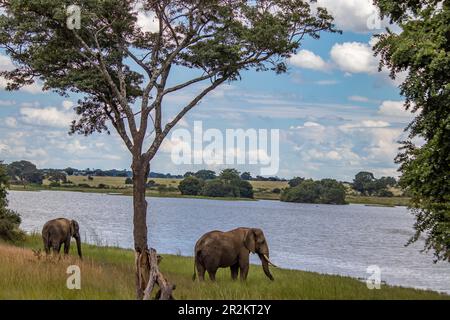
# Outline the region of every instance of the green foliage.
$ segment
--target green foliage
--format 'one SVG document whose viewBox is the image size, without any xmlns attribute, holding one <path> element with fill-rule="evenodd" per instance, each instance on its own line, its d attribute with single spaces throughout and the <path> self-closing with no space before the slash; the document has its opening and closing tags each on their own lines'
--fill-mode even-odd
<svg viewBox="0 0 450 320">
<path fill-rule="evenodd" d="M 239 183 L 239 196 L 243 198 L 254 198 L 254 194 L 253 187 L 250 182 L 249 182 L 245 180 L 240 180 Z"/>
<path fill-rule="evenodd" d="M 128 185 L 134 184 L 133 183 L 133 179 L 129 177 L 128 176 L 125 180 L 125 184 Z"/>
<path fill-rule="evenodd" d="M 288 183 L 290 187 L 295 187 L 297 186 L 305 180 L 305 179 L 300 177 L 296 177 L 292 179 L 288 182 Z"/>
<path fill-rule="evenodd" d="M 214 179 L 216 180 L 210 180 L 205 183 L 201 191 L 201 195 L 211 197 L 235 197 L 235 193 L 233 189 L 222 180 L 218 179 Z"/>
<path fill-rule="evenodd" d="M 19 228 L 21 221 L 20 215 L 13 211 L 7 208 L 8 202 L 7 197 L 7 193 L 6 188 L 8 187 L 9 179 L 5 166 L 0 161 L 0 239 L 8 241 L 15 241 L 20 240 L 23 236 L 23 232 Z"/>
<path fill-rule="evenodd" d="M 11 178 L 12 181 L 19 181 L 23 184 L 30 183 L 38 184 L 42 184 L 43 180 L 43 176 L 41 172 L 37 168 L 34 164 L 28 161 L 23 160 L 21 161 L 16 161 L 11 163 L 7 166 L 7 170 L 8 174 Z"/>
<path fill-rule="evenodd" d="M 204 184 L 203 180 L 194 176 L 188 176 L 179 183 L 178 188 L 180 191 L 182 195 L 199 195 L 202 189 Z"/>
<path fill-rule="evenodd" d="M 217 178 L 215 172 L 211 170 L 198 170 L 194 175 L 196 178 L 204 180 L 210 180 L 215 179 Z"/>
<path fill-rule="evenodd" d="M 416 233 L 410 242 L 416 242 L 421 236 L 425 237 L 425 250 L 432 250 L 436 260 L 450 260 L 450 107 L 450 1 L 375 0 L 376 4 L 380 7 L 381 13 L 400 25 L 403 31 L 399 33 L 388 32 L 379 36 L 379 40 L 374 49 L 381 57 L 383 66 L 390 68 L 393 77 L 400 72 L 407 72 L 407 77 L 400 87 L 402 95 L 406 97 L 405 109 L 415 112 L 415 118 L 408 127 L 409 136 L 396 160 L 400 165 L 401 176 L 400 184 L 411 197 L 410 206 L 416 217 L 415 229 Z M 417 146 L 412 142 L 419 137 L 424 140 L 424 144 Z"/>
<path fill-rule="evenodd" d="M 252 177 L 250 173 L 248 172 L 243 172 L 240 177 L 242 180 L 246 180 L 247 181 L 252 180 Z"/>
<path fill-rule="evenodd" d="M 386 197 L 393 196 L 392 192 L 388 190 L 389 187 L 393 187 L 397 185 L 396 179 L 392 177 L 381 177 L 380 179 L 376 179 L 372 172 L 358 172 L 355 177 L 352 185 L 354 190 L 359 191 L 362 195 L 366 195 L 370 196 L 374 195 L 382 197 Z"/>
<path fill-rule="evenodd" d="M 298 186 L 290 187 L 282 191 L 280 200 L 287 202 L 307 203 L 328 204 L 340 204 L 338 205 L 346 204 L 345 197 L 345 188 L 342 184 L 335 180 L 329 179 L 324 179 L 320 181 L 314 181 L 310 179 L 302 181 Z"/>
</svg>

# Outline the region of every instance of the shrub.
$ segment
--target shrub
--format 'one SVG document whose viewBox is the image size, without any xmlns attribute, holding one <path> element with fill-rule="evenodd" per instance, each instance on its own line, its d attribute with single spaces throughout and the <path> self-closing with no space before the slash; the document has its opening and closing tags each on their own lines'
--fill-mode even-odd
<svg viewBox="0 0 450 320">
<path fill-rule="evenodd" d="M 210 180 L 206 182 L 205 183 L 201 191 L 201 195 L 211 197 L 230 197 L 234 196 L 230 187 L 225 184 L 222 180 L 216 179 L 214 180 Z"/>
<path fill-rule="evenodd" d="M 125 184 L 128 185 L 134 184 L 133 183 L 133 182 L 132 178 L 128 177 L 125 179 Z"/>
<path fill-rule="evenodd" d="M 272 193 L 276 194 L 280 194 L 281 193 L 281 189 L 279 188 L 274 188 L 272 191 Z"/>
<path fill-rule="evenodd" d="M 291 187 L 284 190 L 281 195 L 281 201 L 289 202 L 306 203 L 336 204 L 346 204 L 345 197 L 345 187 L 337 181 L 332 179 L 324 179 L 320 181 L 306 180 L 295 187 Z"/>
<path fill-rule="evenodd" d="M 80 183 L 79 185 L 78 183 L 78 187 L 86 188 L 90 188 L 92 187 L 88 184 L 84 183 Z"/>
<path fill-rule="evenodd" d="M 239 185 L 239 196 L 245 198 L 254 198 L 253 185 L 252 187 L 251 183 L 245 180 L 240 180 Z"/>
<path fill-rule="evenodd" d="M 49 186 L 52 187 L 61 187 L 61 184 L 58 182 L 54 181 L 50 183 Z"/>
<path fill-rule="evenodd" d="M 381 189 L 383 190 L 378 191 L 377 196 L 382 197 L 394 197 L 394 194 L 390 191 L 386 189 Z"/>
<path fill-rule="evenodd" d="M 204 185 L 204 181 L 201 179 L 194 176 L 188 176 L 185 178 L 179 183 L 178 188 L 182 195 L 199 195 Z"/>
<path fill-rule="evenodd" d="M 8 203 L 6 187 L 9 185 L 9 179 L 6 170 L 5 166 L 0 162 L 0 239 L 7 241 L 17 241 L 23 239 L 24 234 L 19 228 L 20 222 L 21 224 L 21 219 L 19 214 L 7 208 Z"/>
<path fill-rule="evenodd" d="M 100 189 L 109 189 L 109 186 L 105 184 L 101 183 L 98 185 L 99 190 Z"/>
</svg>

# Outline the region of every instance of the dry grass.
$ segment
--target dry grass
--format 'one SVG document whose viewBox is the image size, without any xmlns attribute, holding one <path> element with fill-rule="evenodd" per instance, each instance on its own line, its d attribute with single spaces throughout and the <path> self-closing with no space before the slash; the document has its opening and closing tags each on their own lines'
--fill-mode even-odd
<svg viewBox="0 0 450 320">
<path fill-rule="evenodd" d="M 41 248 L 39 235 L 28 236 L 22 248 L 0 243 L 0 299 L 134 299 L 134 254 L 131 250 L 83 244 L 84 261 L 77 259 L 74 251 L 70 257 L 59 260 L 55 259 L 37 258 L 31 249 Z M 252 266 L 246 283 L 230 281 L 229 270 L 219 269 L 217 283 L 192 281 L 193 258 L 165 255 L 160 267 L 169 280 L 177 285 L 174 295 L 178 299 L 449 299 L 449 296 L 431 292 L 383 285 L 381 290 L 368 290 L 365 283 L 348 277 L 322 275 L 317 273 L 279 269 L 272 270 L 276 280 L 272 282 L 267 279 L 259 266 Z M 81 267 L 81 290 L 69 290 L 66 286 L 67 275 L 66 270 L 72 263 Z"/>
</svg>

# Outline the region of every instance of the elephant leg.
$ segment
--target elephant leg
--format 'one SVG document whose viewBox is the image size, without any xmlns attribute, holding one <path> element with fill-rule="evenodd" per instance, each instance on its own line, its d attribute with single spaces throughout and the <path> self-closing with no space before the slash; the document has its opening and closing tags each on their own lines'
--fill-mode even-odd
<svg viewBox="0 0 450 320">
<path fill-rule="evenodd" d="M 44 249 L 47 256 L 50 252 L 50 247 L 48 243 L 48 240 L 45 238 L 43 238 Z"/>
<path fill-rule="evenodd" d="M 67 255 L 69 254 L 70 246 L 70 239 L 68 240 L 66 240 L 64 244 L 64 254 Z"/>
<path fill-rule="evenodd" d="M 213 269 L 208 270 L 208 274 L 211 281 L 216 281 L 216 276 L 217 268 Z"/>
<path fill-rule="evenodd" d="M 199 279 L 199 281 L 204 281 L 205 274 L 206 270 L 204 266 L 200 263 L 197 263 L 196 266 L 197 266 L 197 270 Z"/>
<path fill-rule="evenodd" d="M 247 278 L 248 273 L 249 269 L 249 256 L 244 256 L 239 259 L 239 261 L 240 277 L 241 281 L 245 281 Z"/>
<path fill-rule="evenodd" d="M 55 254 L 59 254 L 61 247 L 61 243 L 57 242 L 53 242 L 55 243 L 52 243 L 52 247 L 54 255 Z"/>
<path fill-rule="evenodd" d="M 231 266 L 230 265 L 231 275 L 232 280 L 236 280 L 238 276 L 239 268 L 239 263 L 237 263 Z"/>
</svg>

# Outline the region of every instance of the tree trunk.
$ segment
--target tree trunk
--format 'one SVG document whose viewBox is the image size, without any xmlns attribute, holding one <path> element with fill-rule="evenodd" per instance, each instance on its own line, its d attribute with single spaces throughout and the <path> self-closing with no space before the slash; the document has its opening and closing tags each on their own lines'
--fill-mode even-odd
<svg viewBox="0 0 450 320">
<path fill-rule="evenodd" d="M 158 266 L 160 259 L 157 258 L 156 250 L 152 249 L 148 250 L 147 235 L 147 202 L 145 198 L 146 184 L 149 171 L 149 164 L 139 158 L 133 160 L 132 171 L 133 169 L 133 203 L 134 209 L 133 224 L 134 228 L 133 231 L 135 251 L 135 264 L 136 270 L 135 274 L 136 280 L 136 295 L 138 300 L 149 299 L 153 289 L 156 283 L 160 288 L 156 298 L 162 300 L 169 299 L 173 299 L 172 292 L 176 287 L 171 285 L 160 272 Z"/>
<path fill-rule="evenodd" d="M 134 245 L 136 253 L 136 260 L 144 252 L 148 250 L 147 237 L 147 202 L 145 198 L 146 184 L 149 165 L 144 163 L 141 159 L 134 159 L 132 167 L 133 175 L 133 206 L 134 210 L 133 221 L 133 228 Z M 136 292 L 137 298 L 141 300 L 143 297 L 143 290 L 141 282 L 140 272 L 138 263 L 136 263 Z"/>
</svg>

